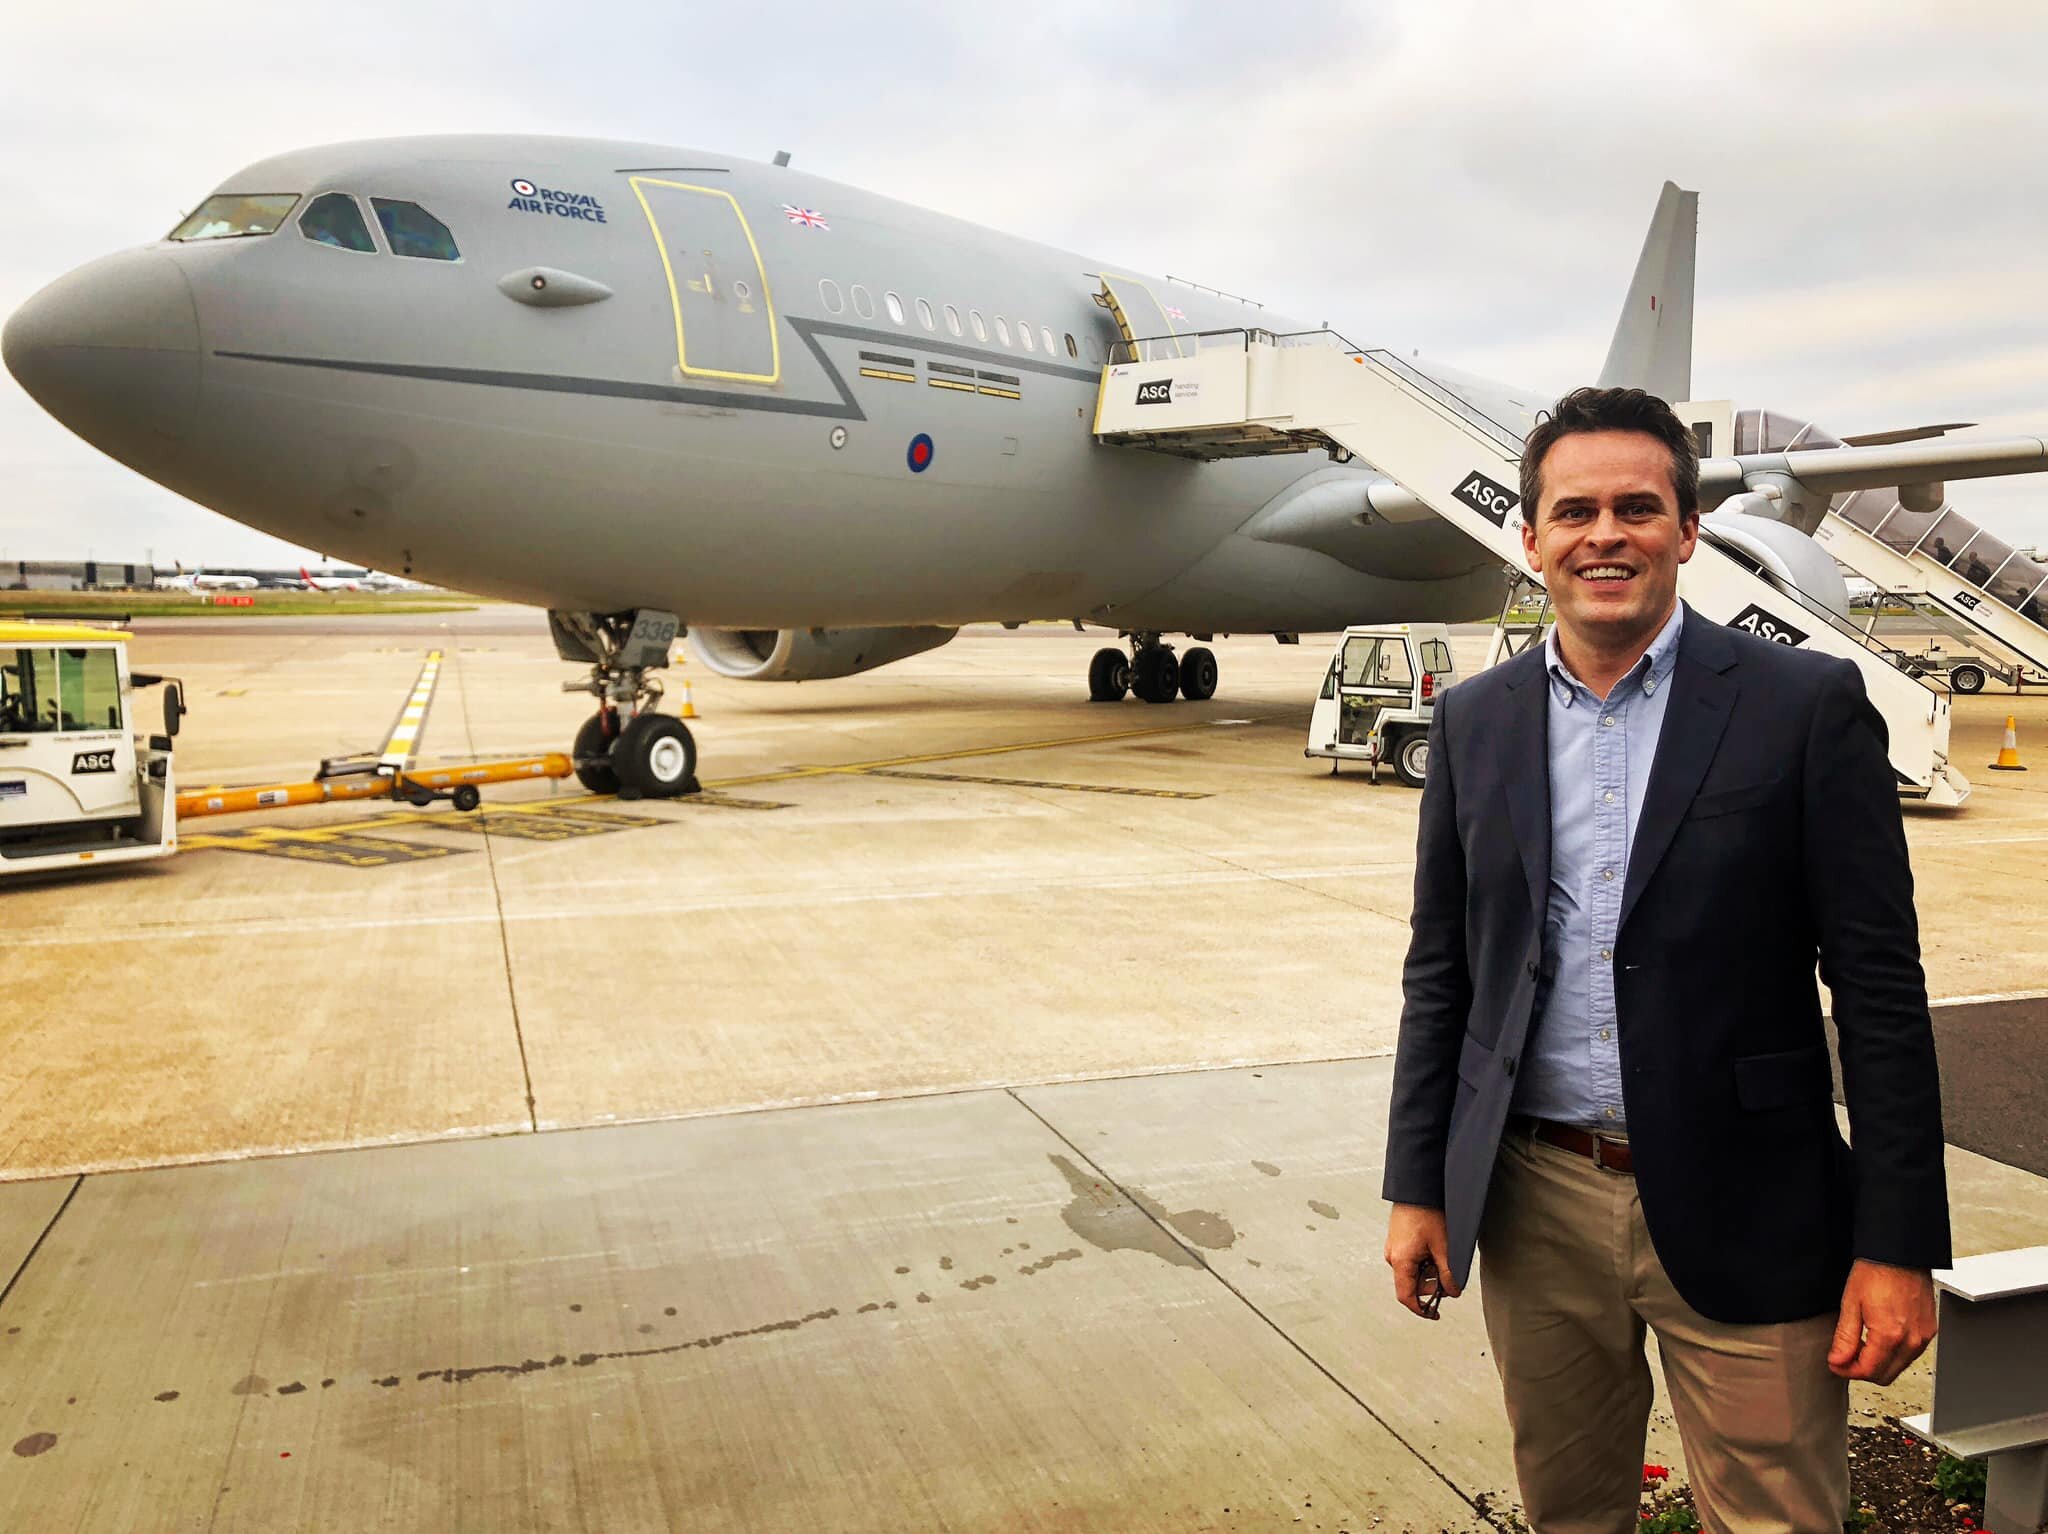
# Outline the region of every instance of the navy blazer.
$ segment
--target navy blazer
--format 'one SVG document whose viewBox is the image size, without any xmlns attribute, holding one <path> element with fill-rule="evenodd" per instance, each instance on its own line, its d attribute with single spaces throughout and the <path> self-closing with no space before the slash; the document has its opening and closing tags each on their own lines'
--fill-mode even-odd
<svg viewBox="0 0 2048 1534">
<path fill-rule="evenodd" d="M 1923 1269 L 1948 1265 L 1950 1248 L 1939 1092 L 1906 846 L 1884 726 L 1852 662 L 1762 641 L 1686 611 L 1662 731 L 1629 860 L 1614 958 L 1623 1095 L 1639 1196 L 1654 1246 L 1678 1292 L 1705 1317 L 1745 1325 L 1793 1320 L 1836 1310 L 1852 1257 Z M 1549 877 L 1548 700 L 1543 648 L 1539 646 L 1452 687 L 1436 701 L 1420 819 L 1412 928 L 1390 1114 L 1384 1197 L 1446 1210 L 1454 1278 L 1466 1283 L 1517 1065 L 1533 1021 Z M 1838 1133 L 1815 961 L 1832 994 L 1854 1153 Z"/>
</svg>

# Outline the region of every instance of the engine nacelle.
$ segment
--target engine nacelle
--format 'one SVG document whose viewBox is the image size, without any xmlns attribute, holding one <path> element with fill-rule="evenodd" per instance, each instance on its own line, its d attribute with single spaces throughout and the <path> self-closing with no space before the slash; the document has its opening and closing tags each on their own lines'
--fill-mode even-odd
<svg viewBox="0 0 2048 1534">
<path fill-rule="evenodd" d="M 691 627 L 687 644 L 698 659 L 718 675 L 741 680 L 801 682 L 853 675 L 936 648 L 956 635 L 956 627 L 920 627 L 752 630 Z"/>
<path fill-rule="evenodd" d="M 1820 605 L 1847 619 L 1849 612 L 1849 593 L 1840 567 L 1819 543 L 1788 523 L 1747 511 L 1748 504 L 1764 499 L 1754 494 L 1734 497 L 1703 518 L 1704 525 L 1746 553 L 1778 579 Z"/>
</svg>

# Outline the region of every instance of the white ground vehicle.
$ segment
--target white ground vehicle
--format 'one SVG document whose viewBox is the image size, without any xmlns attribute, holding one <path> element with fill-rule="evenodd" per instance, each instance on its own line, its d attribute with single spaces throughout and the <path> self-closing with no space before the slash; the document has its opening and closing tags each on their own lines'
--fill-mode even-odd
<svg viewBox="0 0 2048 1534">
<path fill-rule="evenodd" d="M 176 849 L 175 790 L 172 769 L 172 740 L 184 711 L 178 684 L 129 671 L 126 632 L 82 625 L 0 622 L 0 875 L 165 856 Z M 137 738 L 133 707 L 138 689 L 165 685 L 161 734 Z"/>
<path fill-rule="evenodd" d="M 1439 623 L 1351 626 L 1340 638 L 1312 714 L 1306 756 L 1331 758 L 1333 775 L 1343 760 L 1390 763 L 1403 783 L 1420 788 L 1427 769 L 1427 735 L 1436 696 L 1456 680 L 1447 627 Z"/>
</svg>

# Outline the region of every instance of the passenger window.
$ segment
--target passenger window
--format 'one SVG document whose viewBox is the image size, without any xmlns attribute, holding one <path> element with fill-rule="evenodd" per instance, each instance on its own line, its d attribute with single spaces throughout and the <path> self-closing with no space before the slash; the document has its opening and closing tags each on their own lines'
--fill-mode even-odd
<svg viewBox="0 0 2048 1534">
<path fill-rule="evenodd" d="M 1017 332 L 1023 348 L 1028 352 L 1035 352 L 1036 344 L 1033 333 L 1028 322 L 1020 321 L 1017 327 Z"/>
<path fill-rule="evenodd" d="M 987 330 L 983 319 L 978 310 L 969 310 L 969 319 L 975 339 L 980 342 L 986 342 L 988 338 Z"/>
<path fill-rule="evenodd" d="M 1075 338 L 1069 333 L 1065 333 L 1063 338 L 1067 355 L 1071 358 L 1078 359 L 1079 353 Z"/>
<path fill-rule="evenodd" d="M 1045 352 L 1050 356 L 1057 355 L 1057 347 L 1049 327 L 1041 327 L 1041 336 Z"/>
<path fill-rule="evenodd" d="M 332 192 L 313 199 L 298 221 L 303 236 L 311 241 L 354 252 L 375 253 L 376 245 L 354 198 L 346 193 Z"/>
<path fill-rule="evenodd" d="M 1005 318 L 997 314 L 994 321 L 997 335 L 1001 344 L 1006 347 L 1011 345 L 1011 335 Z"/>
<path fill-rule="evenodd" d="M 962 336 L 963 330 L 960 315 L 957 309 L 951 304 L 947 304 L 942 308 L 947 327 L 951 335 L 957 338 Z"/>
<path fill-rule="evenodd" d="M 920 297 L 914 302 L 921 325 L 928 331 L 936 330 L 934 313 L 928 301 Z"/>
<path fill-rule="evenodd" d="M 872 319 L 875 313 L 871 295 L 863 285 L 855 284 L 851 289 L 851 296 L 854 310 L 859 318 Z"/>
<path fill-rule="evenodd" d="M 372 197 L 371 202 L 393 253 L 399 256 L 451 262 L 460 260 L 460 254 L 451 233 L 444 224 L 416 203 Z"/>
<path fill-rule="evenodd" d="M 889 317 L 896 324 L 900 326 L 905 323 L 905 312 L 899 296 L 892 291 L 885 293 L 885 303 Z"/>
<path fill-rule="evenodd" d="M 271 234 L 282 224 L 298 201 L 298 194 L 226 194 L 210 197 L 167 236 L 170 240 L 186 242 L 222 238 L 261 236 Z"/>
<path fill-rule="evenodd" d="M 0 730 L 13 733 L 54 731 L 57 727 L 58 692 L 54 649 L 18 649 L 0 653 Z"/>
<path fill-rule="evenodd" d="M 819 289 L 822 301 L 829 312 L 835 314 L 841 313 L 843 309 L 843 300 L 837 284 L 831 278 L 820 279 Z"/>
<path fill-rule="evenodd" d="M 115 730 L 120 727 L 121 711 L 117 661 L 110 647 L 68 649 L 61 652 L 59 662 L 62 729 L 75 731 Z"/>
</svg>

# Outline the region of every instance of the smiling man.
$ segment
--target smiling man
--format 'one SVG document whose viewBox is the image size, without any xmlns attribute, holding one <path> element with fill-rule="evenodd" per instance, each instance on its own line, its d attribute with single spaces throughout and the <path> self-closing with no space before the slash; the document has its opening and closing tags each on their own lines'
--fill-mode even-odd
<svg viewBox="0 0 2048 1534">
<path fill-rule="evenodd" d="M 1583 389 L 1565 397 L 1529 436 L 1522 465 L 1523 547 L 1550 594 L 1556 622 L 1545 643 L 1450 690 L 1436 704 L 1425 794 L 1383 1194 L 1393 1203 L 1386 1252 L 1399 1302 L 1426 1318 L 1466 1283 L 1476 1247 L 1484 1254 L 1483 1312 L 1503 1386 L 1526 1513 L 1537 1534 L 1620 1534 L 1635 1527 L 1651 1385 L 1644 1340 L 1654 1330 L 1700 1514 L 1715 1534 L 1838 1530 L 1848 1512 L 1847 1381 L 1889 1382 L 1926 1347 L 1935 1327 L 1930 1269 L 1950 1261 L 1939 1095 L 1906 848 L 1883 728 L 1853 664 L 1721 628 L 1678 601 L 1678 574 L 1698 539 L 1698 461 L 1690 434 L 1665 403 L 1638 390 Z M 1831 990 L 1854 1152 L 1838 1133 L 1815 962 Z"/>
</svg>

